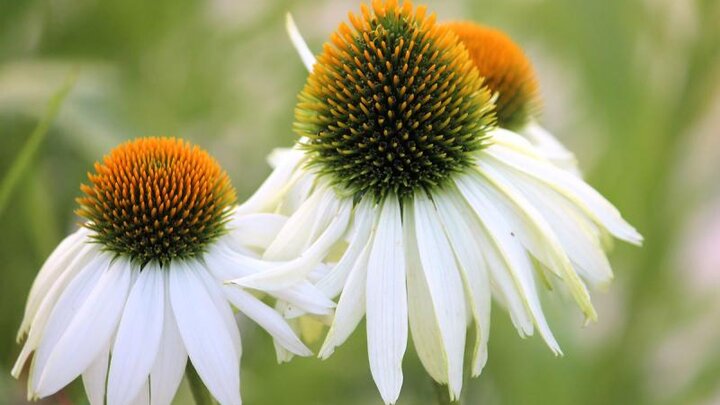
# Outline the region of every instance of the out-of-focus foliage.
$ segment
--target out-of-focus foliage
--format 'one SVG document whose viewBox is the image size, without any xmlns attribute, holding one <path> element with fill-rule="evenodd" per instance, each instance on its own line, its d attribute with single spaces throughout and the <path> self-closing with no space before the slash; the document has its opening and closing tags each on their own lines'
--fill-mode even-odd
<svg viewBox="0 0 720 405">
<path fill-rule="evenodd" d="M 547 294 L 544 303 L 566 356 L 555 359 L 538 338 L 518 339 L 504 311 L 494 311 L 488 366 L 480 378 L 467 383 L 467 404 L 696 404 L 720 402 L 720 255 L 720 110 L 720 3 L 716 0 L 511 0 L 500 2 L 465 0 L 428 2 L 442 20 L 469 19 L 502 28 L 526 48 L 537 67 L 545 106 L 544 123 L 576 152 L 589 181 L 608 197 L 647 238 L 642 249 L 617 244 L 611 256 L 617 279 L 608 291 L 593 294 L 601 320 L 584 328 L 579 313 L 561 293 Z M 242 200 L 270 173 L 264 157 L 273 147 L 291 145 L 294 102 L 307 74 L 288 41 L 283 26 L 285 11 L 291 11 L 315 51 L 350 10 L 359 9 L 355 1 L 144 0 L 0 0 L 0 183 L 46 110 L 47 102 L 72 70 L 79 69 L 77 82 L 27 169 L 23 171 L 0 218 L 0 404 L 24 403 L 25 387 L 8 375 L 19 348 L 14 339 L 31 281 L 49 252 L 79 221 L 73 214 L 78 187 L 93 163 L 118 142 L 140 135 L 165 134 L 186 137 L 211 151 L 229 172 Z M 363 333 L 358 333 L 329 360 L 299 359 L 278 367 L 268 335 L 245 322 L 242 392 L 247 404 L 380 404 L 369 374 Z M 400 404 L 432 404 L 433 389 L 412 352 L 405 357 L 406 378 Z M 77 383 L 46 403 L 84 403 L 82 388 Z M 176 402 L 191 404 L 185 388 Z"/>
</svg>

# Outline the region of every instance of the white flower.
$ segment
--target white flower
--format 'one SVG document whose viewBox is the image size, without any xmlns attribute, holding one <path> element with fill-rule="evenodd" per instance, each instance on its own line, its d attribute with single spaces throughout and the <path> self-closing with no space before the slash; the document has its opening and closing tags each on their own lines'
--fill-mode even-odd
<svg viewBox="0 0 720 405">
<path fill-rule="evenodd" d="M 297 107 L 295 130 L 302 137 L 294 149 L 278 151 L 270 158 L 276 167 L 264 184 L 237 211 L 241 213 L 280 212 L 290 217 L 263 254 L 266 260 L 287 260 L 286 265 L 232 281 L 241 286 L 271 290 L 298 282 L 324 261 L 334 265 L 316 284 L 330 296 L 339 296 L 335 317 L 319 355 L 328 358 L 366 317 L 369 362 L 372 375 L 385 403 L 394 403 L 399 395 L 403 378 L 401 365 L 410 334 L 425 369 L 438 382 L 448 384 L 451 398 L 458 398 L 461 393 L 466 330 L 471 323 L 476 330 L 471 374 L 479 375 L 487 359 L 491 296 L 504 305 L 521 336 L 538 332 L 555 353 L 561 353 L 539 303 L 537 280 L 566 287 L 588 320 L 596 317 L 586 286 L 608 283 L 613 276 L 599 238 L 605 232 L 637 245 L 642 239 L 611 204 L 578 177 L 554 165 L 521 135 L 493 127 L 493 101 L 457 36 L 425 15 L 425 8 L 376 1 L 371 9 L 363 6 L 361 16 L 350 15 L 350 26 L 343 23 L 315 62 L 301 52 L 312 71 Z"/>
<path fill-rule="evenodd" d="M 286 218 L 267 214 L 240 216 L 231 210 L 235 195 L 226 174 L 206 152 L 173 138 L 145 138 L 126 143 L 113 150 L 90 176 L 91 186 L 82 186 L 85 196 L 78 200 L 81 206 L 78 214 L 88 219 L 84 227 L 67 237 L 46 260 L 31 289 L 19 337 L 28 336 L 12 373 L 17 378 L 33 352 L 29 375 L 29 399 L 50 396 L 81 375 L 91 404 L 170 404 L 184 374 L 188 358 L 211 394 L 222 404 L 240 404 L 239 373 L 240 337 L 232 307 L 247 315 L 292 353 L 305 356 L 312 354 L 277 312 L 247 291 L 223 285 L 223 280 L 251 274 L 262 266 L 252 250 L 265 248 L 274 230 L 281 228 Z M 273 291 L 273 295 L 312 313 L 328 313 L 332 303 L 305 280 L 291 286 Z"/>
</svg>

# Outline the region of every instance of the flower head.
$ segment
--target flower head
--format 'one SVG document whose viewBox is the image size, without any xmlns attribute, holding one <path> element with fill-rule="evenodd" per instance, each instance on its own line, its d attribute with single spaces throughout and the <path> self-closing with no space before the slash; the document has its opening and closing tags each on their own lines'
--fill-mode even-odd
<svg viewBox="0 0 720 405">
<path fill-rule="evenodd" d="M 234 191 L 224 171 L 205 151 L 174 138 L 145 138 L 127 142 L 112 151 L 89 177 L 91 186 L 81 186 L 85 196 L 79 199 L 79 214 L 87 220 L 83 227 L 66 238 L 46 260 L 31 289 L 19 337 L 27 338 L 12 373 L 17 377 L 33 352 L 29 375 L 29 398 L 44 397 L 53 394 L 81 375 L 91 404 L 121 405 L 148 401 L 152 392 L 152 404 L 170 404 L 184 373 L 188 358 L 211 394 L 222 404 L 240 404 L 239 381 L 240 336 L 233 313 L 235 307 L 267 330 L 282 347 L 297 355 L 310 355 L 282 316 L 249 292 L 223 285 L 223 280 L 252 274 L 260 262 L 253 251 L 265 247 L 267 236 L 285 219 L 270 215 L 241 217 L 233 211 Z M 270 294 L 311 313 L 327 313 L 332 304 L 307 282 L 273 290 Z"/>
<path fill-rule="evenodd" d="M 467 49 L 473 62 L 481 77 L 485 78 L 485 83 L 493 93 L 497 93 L 496 108 L 498 126 L 509 129 L 516 129 L 525 126 L 534 114 L 538 103 L 538 83 L 531 63 L 521 48 L 504 33 L 498 30 L 470 22 L 454 22 L 442 24 L 458 36 Z"/>
<path fill-rule="evenodd" d="M 446 183 L 452 174 L 472 165 L 472 154 L 485 146 L 487 131 L 494 121 L 490 96 L 460 39 L 449 29 L 436 24 L 434 15 L 426 16 L 425 7 L 414 9 L 409 2 L 400 6 L 393 2 L 375 2 L 372 9 L 363 5 L 359 16 L 351 13 L 349 17 L 351 25 L 341 24 L 324 48 L 300 95 L 296 111 L 295 131 L 306 140 L 304 144 L 310 156 L 309 163 L 345 192 L 357 195 L 369 193 L 380 199 L 390 192 L 406 197 L 419 189 L 431 189 Z"/>
</svg>

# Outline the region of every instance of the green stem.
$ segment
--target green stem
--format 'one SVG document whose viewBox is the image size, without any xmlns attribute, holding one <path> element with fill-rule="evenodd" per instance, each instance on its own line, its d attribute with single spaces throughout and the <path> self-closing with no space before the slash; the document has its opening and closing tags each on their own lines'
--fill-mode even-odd
<svg viewBox="0 0 720 405">
<path fill-rule="evenodd" d="M 193 366 L 188 362 L 186 369 L 186 377 L 189 384 L 192 395 L 196 405 L 216 405 L 216 402 L 200 378 Z"/>
<path fill-rule="evenodd" d="M 433 381 L 433 385 L 435 389 L 437 402 L 438 405 L 461 405 L 461 400 L 453 401 L 450 398 L 448 386 L 437 382 Z"/>
</svg>

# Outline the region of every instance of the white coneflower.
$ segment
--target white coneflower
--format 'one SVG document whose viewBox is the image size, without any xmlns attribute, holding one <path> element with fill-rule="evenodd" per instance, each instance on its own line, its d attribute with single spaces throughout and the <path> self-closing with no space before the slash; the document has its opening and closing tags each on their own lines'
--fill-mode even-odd
<svg viewBox="0 0 720 405">
<path fill-rule="evenodd" d="M 448 384 L 451 399 L 460 397 L 466 329 L 473 321 L 475 337 L 472 375 L 479 375 L 486 361 L 491 295 L 505 305 L 521 336 L 531 335 L 536 328 L 553 351 L 561 353 L 540 306 L 535 278 L 556 279 L 566 286 L 588 319 L 596 318 L 583 278 L 593 284 L 607 282 L 613 277 L 598 236 L 606 230 L 622 240 L 640 244 L 641 237 L 600 194 L 577 177 L 551 163 L 521 135 L 495 127 L 494 102 L 460 38 L 448 27 L 436 24 L 434 15 L 428 16 L 424 7 L 376 1 L 371 9 L 363 6 L 359 15 L 350 14 L 350 25 L 342 24 L 319 56 L 299 97 L 294 128 L 301 138 L 295 148 L 274 154 L 275 171 L 238 212 L 281 212 L 291 216 L 264 253 L 266 260 L 287 260 L 287 265 L 235 280 L 241 286 L 272 289 L 300 280 L 321 262 L 336 263 L 316 285 L 331 296 L 339 295 L 335 317 L 319 355 L 324 359 L 343 343 L 365 316 L 371 373 L 385 403 L 396 402 L 403 381 L 401 365 L 410 333 L 423 366 L 436 381 Z"/>
<path fill-rule="evenodd" d="M 33 284 L 18 338 L 28 337 L 12 373 L 17 378 L 33 352 L 29 375 L 29 398 L 40 398 L 53 394 L 81 375 L 91 404 L 123 405 L 133 403 L 170 404 L 186 369 L 187 357 L 212 395 L 222 404 L 240 404 L 239 376 L 240 340 L 232 305 L 260 325 L 288 350 L 299 355 L 311 355 L 279 314 L 251 294 L 240 289 L 223 286 L 222 280 L 250 274 L 259 267 L 251 251 L 264 248 L 285 219 L 274 215 L 239 216 L 232 210 L 236 195 L 227 175 L 207 152 L 175 138 L 146 138 L 130 141 L 116 148 L 89 175 L 90 185 L 83 185 L 78 214 L 87 220 L 80 229 L 66 238 L 49 257 Z M 311 312 L 326 312 L 331 303 L 306 281 L 287 288 L 274 290 L 275 295 Z"/>
<path fill-rule="evenodd" d="M 538 83 L 531 63 L 521 48 L 504 33 L 498 30 L 470 22 L 454 22 L 443 24 L 456 33 L 467 49 L 470 56 L 485 84 L 492 93 L 497 95 L 495 101 L 498 127 L 510 130 L 522 135 L 532 143 L 542 155 L 558 166 L 579 176 L 576 157 L 567 148 L 537 122 L 536 116 L 539 109 Z M 291 39 L 307 69 L 311 72 L 316 60 L 289 14 L 286 26 Z"/>
</svg>

